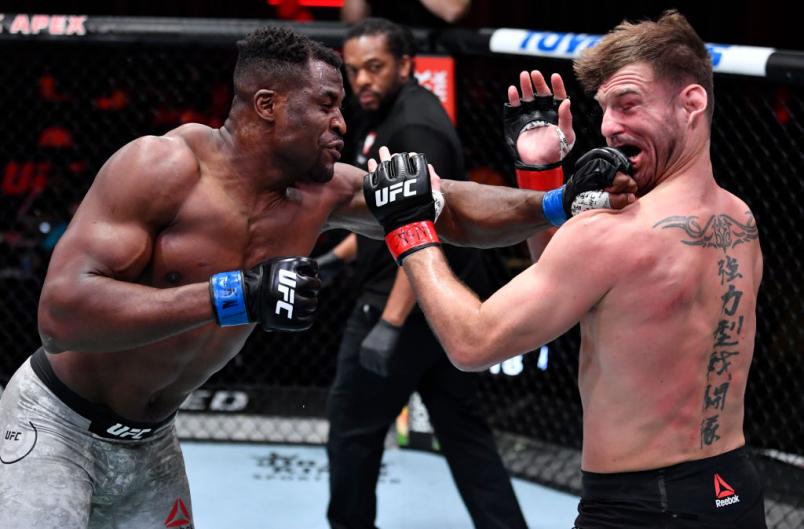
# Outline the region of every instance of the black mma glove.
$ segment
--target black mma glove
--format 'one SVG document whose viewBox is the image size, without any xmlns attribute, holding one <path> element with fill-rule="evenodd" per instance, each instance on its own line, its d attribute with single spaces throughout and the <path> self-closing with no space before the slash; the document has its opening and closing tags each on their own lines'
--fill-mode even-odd
<svg viewBox="0 0 804 529">
<path fill-rule="evenodd" d="M 236 270 L 219 273 L 211 276 L 209 282 L 210 294 L 216 321 L 221 326 L 230 326 L 256 322 L 261 324 L 263 330 L 299 331 L 309 329 L 313 324 L 320 286 L 318 275 L 318 266 L 315 260 L 305 257 L 278 257 L 262 263 L 247 271 Z"/>
<path fill-rule="evenodd" d="M 615 176 L 619 171 L 631 176 L 632 172 L 631 163 L 623 153 L 616 148 L 608 147 L 594 148 L 579 158 L 575 164 L 575 171 L 564 186 L 544 194 L 542 205 L 545 219 L 555 226 L 560 226 L 571 216 L 579 211 L 573 212 L 573 202 L 584 192 L 601 190 L 612 185 Z"/>
<path fill-rule="evenodd" d="M 558 126 L 558 109 L 562 100 L 555 99 L 550 96 L 536 96 L 530 101 L 522 100 L 518 106 L 512 106 L 505 102 L 503 109 L 503 127 L 506 144 L 515 162 L 517 184 L 519 188 L 544 191 L 560 187 L 564 182 L 562 163 L 563 159 L 572 147 L 560 129 L 556 129 L 560 143 L 561 158 L 555 162 L 543 164 L 527 164 L 522 161 L 517 150 L 517 140 L 522 132 L 529 129 L 553 125 Z"/>
<path fill-rule="evenodd" d="M 390 365 L 398 341 L 401 328 L 391 324 L 385 320 L 381 318 L 368 334 L 361 344 L 359 355 L 359 362 L 362 367 L 382 377 L 388 377 Z"/>
<path fill-rule="evenodd" d="M 422 153 L 411 156 L 406 153 L 392 155 L 390 160 L 382 161 L 374 172 L 367 174 L 364 178 L 363 191 L 366 202 L 371 212 L 384 229 L 386 242 L 397 263 L 401 265 L 404 258 L 414 252 L 430 246 L 440 245 L 433 223 L 436 215 L 426 158 Z"/>
</svg>

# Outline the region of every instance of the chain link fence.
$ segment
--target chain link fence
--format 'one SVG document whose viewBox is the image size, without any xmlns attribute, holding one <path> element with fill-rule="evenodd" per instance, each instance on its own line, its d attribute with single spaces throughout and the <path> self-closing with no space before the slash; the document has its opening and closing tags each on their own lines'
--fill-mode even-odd
<svg viewBox="0 0 804 529">
<path fill-rule="evenodd" d="M 51 251 L 102 162 L 126 142 L 144 134 L 160 134 L 189 120 L 220 127 L 231 100 L 231 75 L 235 58 L 234 39 L 85 41 L 1 39 L 0 135 L 0 288 L 4 294 L 0 312 L 0 387 L 39 345 L 36 323 L 37 301 Z M 804 173 L 804 91 L 801 87 L 721 74 L 714 81 L 717 101 L 712 140 L 713 161 L 717 182 L 744 198 L 755 214 L 765 257 L 765 273 L 759 301 L 756 353 L 747 391 L 746 433 L 765 480 L 769 527 L 790 529 L 804 525 L 804 395 L 799 382 L 804 379 L 801 275 L 802 177 Z M 334 375 L 335 358 L 344 322 L 354 301 L 346 279 L 322 293 L 320 316 L 312 330 L 304 334 L 254 333 L 242 352 L 186 401 L 179 426 L 183 438 L 323 443 L 326 438 L 325 397 Z M 581 407 L 577 389 L 579 334 L 575 329 L 548 345 L 483 375 L 481 406 L 497 434 L 504 459 L 512 473 L 577 494 L 580 485 Z M 500 116 L 505 90 L 522 68 L 562 72 L 572 98 L 577 144 L 570 159 L 601 142 L 599 108 L 574 84 L 569 61 L 464 53 L 457 56 L 458 125 L 473 180 L 505 184 L 514 172 L 501 135 Z M 501 284 L 529 264 L 524 245 L 485 253 Z M 319 252 L 336 243 L 337 234 L 327 233 L 319 240 Z"/>
</svg>

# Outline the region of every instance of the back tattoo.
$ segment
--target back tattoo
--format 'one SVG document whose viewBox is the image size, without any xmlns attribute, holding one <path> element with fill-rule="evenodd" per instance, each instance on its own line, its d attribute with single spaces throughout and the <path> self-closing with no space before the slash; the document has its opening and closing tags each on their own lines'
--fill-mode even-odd
<svg viewBox="0 0 804 529">
<path fill-rule="evenodd" d="M 721 314 L 718 323 L 713 331 L 713 343 L 707 367 L 707 384 L 702 401 L 702 419 L 700 429 L 700 447 L 712 445 L 721 438 L 718 434 L 720 413 L 725 409 L 727 395 L 732 378 L 729 368 L 731 364 L 729 358 L 739 355 L 739 346 L 744 317 L 740 309 L 740 303 L 743 293 L 735 284 L 735 280 L 742 277 L 739 269 L 740 265 L 737 258 L 728 254 L 730 250 L 741 244 L 758 239 L 758 232 L 752 212 L 746 211 L 747 221 L 743 224 L 726 214 L 712 215 L 702 227 L 696 216 L 673 216 L 665 218 L 654 224 L 653 228 L 666 229 L 676 228 L 684 231 L 687 238 L 680 241 L 685 245 L 719 249 L 723 251 L 723 258 L 718 261 L 718 276 L 723 287 Z"/>
</svg>

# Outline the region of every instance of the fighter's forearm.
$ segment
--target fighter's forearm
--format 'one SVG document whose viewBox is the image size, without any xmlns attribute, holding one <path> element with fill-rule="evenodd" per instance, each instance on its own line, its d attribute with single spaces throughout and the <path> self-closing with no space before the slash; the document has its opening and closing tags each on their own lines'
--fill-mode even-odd
<svg viewBox="0 0 804 529">
<path fill-rule="evenodd" d="M 442 251 L 436 247 L 429 247 L 412 254 L 405 259 L 403 267 L 417 296 L 418 303 L 452 363 L 461 370 L 470 371 L 480 371 L 510 356 L 496 347 L 497 341 L 485 319 L 483 305 L 475 293 L 458 280 L 450 268 Z"/>
<path fill-rule="evenodd" d="M 52 354 L 69 350 L 107 352 L 134 348 L 168 338 L 214 321 L 208 282 L 196 283 L 174 288 L 160 289 L 91 274 L 87 274 L 76 283 L 55 279 L 45 283 L 39 305 L 39 330 L 45 349 Z"/>
<path fill-rule="evenodd" d="M 536 233 L 548 229 L 551 225 L 544 219 L 542 207 L 542 192 L 479 184 L 472 182 L 441 180 L 442 191 L 446 199 L 446 205 L 437 223 L 438 234 L 446 241 L 453 244 L 485 248 L 507 246 L 521 242 Z"/>
<path fill-rule="evenodd" d="M 479 184 L 472 182 L 441 179 L 441 188 L 446 198 L 446 204 L 436 225 L 439 236 L 445 241 L 457 245 L 489 248 L 513 245 L 549 228 L 550 224 L 545 220 L 542 207 L 543 192 Z M 336 164 L 337 173 L 351 186 L 352 199 L 332 212 L 327 228 L 344 228 L 368 237 L 379 239 L 383 237 L 383 231 L 366 206 L 362 188 L 364 171 L 344 164 Z"/>
</svg>

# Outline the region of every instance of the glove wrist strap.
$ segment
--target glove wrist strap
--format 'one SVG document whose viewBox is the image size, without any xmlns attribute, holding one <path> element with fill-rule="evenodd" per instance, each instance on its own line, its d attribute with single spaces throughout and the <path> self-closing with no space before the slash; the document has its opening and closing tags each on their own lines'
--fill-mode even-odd
<svg viewBox="0 0 804 529">
<path fill-rule="evenodd" d="M 545 193 L 542 200 L 542 207 L 545 219 L 553 225 L 559 227 L 568 219 L 563 207 L 563 195 L 565 186 L 561 186 L 560 188 L 551 190 Z"/>
<path fill-rule="evenodd" d="M 386 235 L 385 240 L 391 253 L 398 265 L 401 265 L 404 258 L 414 252 L 430 246 L 435 246 L 440 245 L 440 241 L 437 235 L 434 225 L 432 221 L 418 221 L 397 228 Z"/>
<path fill-rule="evenodd" d="M 520 166 L 516 167 L 517 184 L 520 189 L 528 189 L 540 191 L 546 191 L 561 187 L 564 183 L 564 172 L 560 161 L 555 163 L 543 166 Z"/>
<path fill-rule="evenodd" d="M 209 283 L 209 290 L 216 322 L 220 326 L 233 326 L 246 324 L 250 322 L 245 303 L 244 279 L 242 271 L 234 270 L 211 275 Z"/>
</svg>

